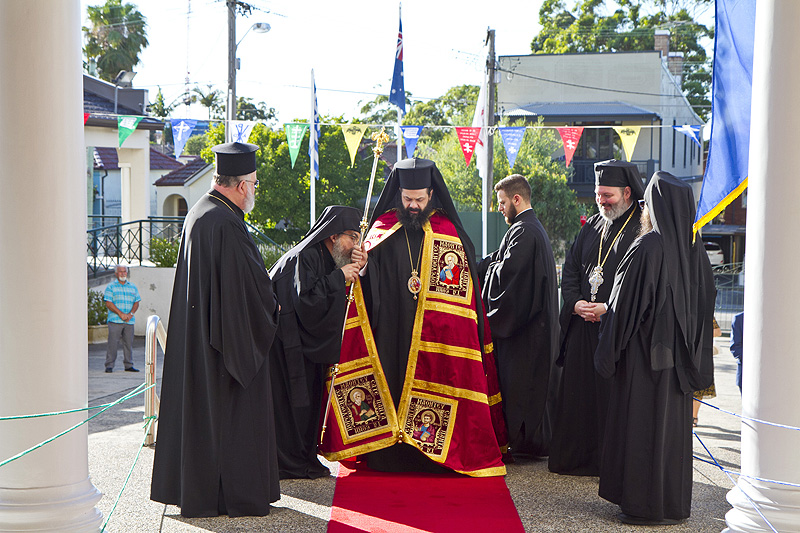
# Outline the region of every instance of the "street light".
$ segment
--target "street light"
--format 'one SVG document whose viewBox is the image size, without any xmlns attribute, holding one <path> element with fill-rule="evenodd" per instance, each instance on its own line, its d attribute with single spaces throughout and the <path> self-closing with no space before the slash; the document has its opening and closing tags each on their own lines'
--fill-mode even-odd
<svg viewBox="0 0 800 533">
<path fill-rule="evenodd" d="M 248 33 L 252 30 L 258 33 L 267 33 L 271 28 L 268 23 L 260 22 L 252 24 L 237 43 L 236 39 L 235 20 L 236 16 L 235 7 L 235 2 L 228 1 L 228 25 L 229 33 L 228 82 L 227 107 L 226 118 L 228 123 L 236 118 L 236 71 L 240 66 L 239 61 L 236 57 L 236 53 L 239 45 Z M 226 124 L 226 140 L 230 143 L 229 129 Z"/>
<path fill-rule="evenodd" d="M 114 114 L 117 114 L 118 102 L 118 90 L 120 87 L 124 88 L 128 88 L 132 86 L 132 81 L 136 74 L 135 72 L 129 72 L 121 69 L 117 75 L 112 82 L 115 86 L 114 99 Z"/>
</svg>

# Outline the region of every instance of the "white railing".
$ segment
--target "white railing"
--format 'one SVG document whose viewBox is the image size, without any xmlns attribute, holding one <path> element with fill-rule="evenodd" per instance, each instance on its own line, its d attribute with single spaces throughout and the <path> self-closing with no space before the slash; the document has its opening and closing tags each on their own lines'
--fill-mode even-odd
<svg viewBox="0 0 800 533">
<path fill-rule="evenodd" d="M 167 335 L 166 331 L 158 315 L 152 315 L 147 318 L 145 348 L 145 385 L 148 387 L 144 395 L 145 420 L 152 417 L 157 421 L 159 409 L 159 399 L 156 392 L 156 370 L 157 342 L 161 347 L 163 352 L 165 351 Z M 155 431 L 156 423 L 152 423 L 147 426 L 148 428 L 144 443 L 147 446 L 152 446 L 155 441 Z"/>
</svg>

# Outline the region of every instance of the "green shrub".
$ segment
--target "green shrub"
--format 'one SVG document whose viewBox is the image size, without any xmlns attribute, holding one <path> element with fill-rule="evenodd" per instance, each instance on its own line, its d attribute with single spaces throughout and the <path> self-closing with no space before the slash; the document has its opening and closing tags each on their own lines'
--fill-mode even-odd
<svg viewBox="0 0 800 533">
<path fill-rule="evenodd" d="M 150 260 L 158 267 L 172 267 L 176 264 L 178 256 L 180 244 L 177 240 L 162 239 L 153 237 L 150 243 Z"/>
<path fill-rule="evenodd" d="M 87 311 L 88 309 L 88 325 L 92 326 L 106 324 L 108 313 L 108 309 L 104 301 L 103 293 L 89 289 L 88 294 Z"/>
</svg>

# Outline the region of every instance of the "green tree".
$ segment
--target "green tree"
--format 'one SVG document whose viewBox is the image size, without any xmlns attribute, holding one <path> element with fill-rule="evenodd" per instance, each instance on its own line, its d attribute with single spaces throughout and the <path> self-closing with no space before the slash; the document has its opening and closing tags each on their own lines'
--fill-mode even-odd
<svg viewBox="0 0 800 533">
<path fill-rule="evenodd" d="M 416 102 L 403 119 L 403 123 L 410 125 L 459 126 L 466 126 L 471 124 L 479 92 L 479 87 L 474 85 L 462 85 L 451 88 L 441 97 L 425 102 Z M 439 141 L 445 138 L 448 130 L 444 128 L 432 128 L 424 133 L 434 141 Z"/>
<path fill-rule="evenodd" d="M 262 120 L 266 121 L 275 119 L 276 113 L 274 108 L 268 108 L 264 102 L 254 103 L 252 98 L 237 97 L 237 111 L 236 115 L 238 120 L 248 120 L 252 121 L 257 120 Z"/>
<path fill-rule="evenodd" d="M 293 169 L 284 130 L 273 130 L 262 124 L 256 124 L 248 141 L 259 146 L 257 154 L 257 175 L 260 182 L 253 211 L 247 215 L 248 221 L 261 228 L 273 228 L 280 221 L 286 222 L 289 226 L 308 230 L 310 226 L 310 179 L 308 153 L 308 136 L 304 140 Z M 350 167 L 350 157 L 339 125 L 320 127 L 320 178 L 316 185 L 316 208 L 318 215 L 327 205 L 346 205 L 363 209 L 371 171 L 372 157 L 362 160 L 357 155 L 354 167 Z M 207 147 L 200 152 L 206 161 L 213 162 L 213 154 L 210 147 L 224 141 L 224 125 L 212 125 L 207 134 Z M 380 161 L 374 191 L 376 195 L 381 189 L 384 164 Z M 344 124 L 343 117 L 321 117 L 321 122 Z"/>
<path fill-rule="evenodd" d="M 98 77 L 111 82 L 121 70 L 131 71 L 140 61 L 139 55 L 148 44 L 146 29 L 146 19 L 133 4 L 124 3 L 120 0 L 106 0 L 105 4 L 97 6 L 88 6 L 87 11 L 91 26 L 82 28 L 86 38 L 84 53 L 89 62 L 96 62 Z"/>
<path fill-rule="evenodd" d="M 150 106 L 150 110 L 151 114 L 155 116 L 160 118 L 164 118 L 168 117 L 176 105 L 175 103 L 168 105 L 166 104 L 160 85 L 154 101 Z"/>
<path fill-rule="evenodd" d="M 213 89 L 213 85 L 208 84 L 205 91 L 198 86 L 194 87 L 192 90 L 193 96 L 196 96 L 196 101 L 203 106 L 208 108 L 208 117 L 210 121 L 213 118 L 221 118 L 224 107 L 222 100 L 222 91 L 218 89 Z"/>
<path fill-rule="evenodd" d="M 207 137 L 205 134 L 191 135 L 185 144 L 183 153 L 186 155 L 201 155 L 201 153 L 207 146 Z"/>
<path fill-rule="evenodd" d="M 653 50 L 655 29 L 670 29 L 670 50 L 684 52 L 683 83 L 683 92 L 700 118 L 706 119 L 710 109 L 709 95 L 711 80 L 711 70 L 706 51 L 702 44 L 704 38 L 713 38 L 714 30 L 696 21 L 697 17 L 712 4 L 712 0 L 617 0 L 615 9 L 609 8 L 604 0 L 586 0 L 577 4 L 573 9 L 567 8 L 564 0 L 544 0 L 540 9 L 541 32 L 531 42 L 531 52 L 549 54 Z"/>
</svg>

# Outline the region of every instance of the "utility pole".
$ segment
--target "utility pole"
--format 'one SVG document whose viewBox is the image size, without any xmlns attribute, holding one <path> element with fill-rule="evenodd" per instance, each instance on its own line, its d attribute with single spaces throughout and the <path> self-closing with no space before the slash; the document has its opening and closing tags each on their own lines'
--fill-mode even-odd
<svg viewBox="0 0 800 533">
<path fill-rule="evenodd" d="M 237 46 L 236 39 L 236 0 L 226 0 L 226 5 L 228 9 L 228 88 L 227 95 L 225 135 L 226 142 L 230 142 L 230 121 L 235 120 L 236 114 L 236 50 Z"/>
<path fill-rule="evenodd" d="M 488 28 L 486 41 L 488 51 L 484 81 L 487 85 L 487 100 L 485 110 L 485 124 L 486 128 L 485 145 L 486 155 L 484 163 L 485 167 L 481 173 L 483 177 L 482 192 L 482 255 L 486 256 L 489 252 L 488 247 L 488 215 L 493 195 L 493 137 L 490 133 L 495 123 L 495 30 Z"/>
</svg>

